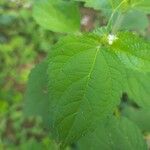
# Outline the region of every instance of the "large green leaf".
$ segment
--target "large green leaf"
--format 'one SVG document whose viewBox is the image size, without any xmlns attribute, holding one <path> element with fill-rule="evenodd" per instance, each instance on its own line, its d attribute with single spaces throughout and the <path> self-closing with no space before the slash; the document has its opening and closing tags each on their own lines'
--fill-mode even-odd
<svg viewBox="0 0 150 150">
<path fill-rule="evenodd" d="M 131 77 L 129 76 L 126 68 L 132 68 L 135 70 L 145 71 L 149 71 L 150 63 L 149 61 L 150 59 L 149 43 L 138 37 L 136 35 L 126 32 L 117 34 L 116 37 L 111 35 L 114 39 L 109 39 L 110 35 L 102 37 L 97 35 L 87 35 L 69 36 L 63 39 L 58 43 L 54 47 L 52 51 L 49 56 L 49 64 L 48 71 L 50 99 L 51 99 L 50 107 L 51 115 L 51 123 L 52 130 L 55 135 L 64 145 L 68 143 L 72 143 L 82 135 L 86 134 L 90 130 L 94 128 L 98 122 L 102 121 L 108 114 L 112 113 L 115 107 L 118 103 L 123 87 L 123 91 L 128 93 L 132 93 L 137 87 L 135 89 L 131 89 L 128 83 Z M 147 98 L 139 99 L 136 101 L 148 103 Z M 145 94 L 144 88 L 143 91 L 141 89 L 141 94 Z M 131 75 L 135 71 L 130 70 Z M 138 85 L 142 84 L 137 81 Z M 111 44 L 109 40 L 113 40 Z"/>
<path fill-rule="evenodd" d="M 119 58 L 122 63 L 127 67 L 136 70 L 144 72 L 150 72 L 150 42 L 147 42 L 141 38 L 132 33 L 126 32 L 121 32 L 116 35 L 116 41 L 115 39 L 111 46 L 110 47 L 116 54 Z"/>
<path fill-rule="evenodd" d="M 147 150 L 147 147 L 142 135 L 137 127 L 131 122 L 128 119 L 124 118 L 116 119 L 118 118 L 113 117 L 106 121 L 95 130 L 95 132 L 89 134 L 81 139 L 78 146 L 79 150 L 101 150 L 99 149 L 106 150 Z"/>
<path fill-rule="evenodd" d="M 80 27 L 80 22 L 79 11 L 77 6 L 75 2 L 67 2 L 60 0 L 37 0 L 34 5 L 33 14 L 34 19 L 36 20 L 38 24 L 47 29 L 51 30 L 55 32 L 74 32 L 79 31 Z"/>
<path fill-rule="evenodd" d="M 48 81 L 47 72 L 47 61 L 43 61 L 43 62 L 36 66 L 31 72 L 29 77 L 28 86 L 25 97 L 24 112 L 26 116 L 38 116 L 42 117 L 43 120 L 46 127 L 47 126 L 48 128 L 50 118 L 49 115 L 49 105 L 48 88 L 47 90 L 48 86 L 47 81 Z"/>
<path fill-rule="evenodd" d="M 97 124 L 106 118 L 107 115 L 112 113 L 119 102 L 121 96 L 122 90 L 122 80 L 123 76 L 121 67 L 118 59 L 116 55 L 111 51 L 102 46 L 100 41 L 100 37 L 95 35 L 79 35 L 77 36 L 69 36 L 63 39 L 54 46 L 53 49 L 49 55 L 49 62 L 48 73 L 49 83 L 50 103 L 51 125 L 53 134 L 65 145 L 73 142 L 80 137 L 85 134 L 90 130 L 93 130 Z"/>
</svg>

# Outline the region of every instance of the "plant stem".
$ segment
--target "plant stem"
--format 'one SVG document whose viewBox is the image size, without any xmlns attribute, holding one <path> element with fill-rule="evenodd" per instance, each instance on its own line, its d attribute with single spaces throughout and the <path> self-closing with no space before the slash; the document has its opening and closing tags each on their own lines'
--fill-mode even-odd
<svg viewBox="0 0 150 150">
<path fill-rule="evenodd" d="M 107 25 L 107 29 L 110 31 L 111 30 L 111 26 L 112 24 L 113 18 L 115 14 L 125 1 L 126 0 L 123 0 L 114 10 L 111 15 Z M 117 18 L 117 20 L 118 20 L 118 19 Z"/>
</svg>

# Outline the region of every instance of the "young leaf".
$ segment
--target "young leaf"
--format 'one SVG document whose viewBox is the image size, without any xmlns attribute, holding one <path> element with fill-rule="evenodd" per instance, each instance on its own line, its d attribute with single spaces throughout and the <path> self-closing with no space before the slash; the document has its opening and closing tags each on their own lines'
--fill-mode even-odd
<svg viewBox="0 0 150 150">
<path fill-rule="evenodd" d="M 140 38 L 132 33 L 126 32 L 121 32 L 116 35 L 116 40 L 114 40 L 114 41 L 110 47 L 115 53 L 123 64 L 127 67 L 130 68 L 144 72 L 150 72 L 150 43 L 145 41 L 141 38 Z"/>
<path fill-rule="evenodd" d="M 100 150 L 98 149 L 107 150 L 147 150 L 147 147 L 142 135 L 136 125 L 135 125 L 127 119 L 125 118 L 118 118 L 112 117 L 97 128 L 94 132 L 89 134 L 81 139 L 79 142 L 78 146 L 79 150 Z"/>
<path fill-rule="evenodd" d="M 75 32 L 79 31 L 80 27 L 80 22 L 79 11 L 77 6 L 75 2 L 67 2 L 60 0 L 37 0 L 34 5 L 33 14 L 34 19 L 36 20 L 38 24 L 47 29 L 51 30 L 55 32 Z"/>
<path fill-rule="evenodd" d="M 77 36 L 69 36 L 63 39 L 55 45 L 49 56 L 48 76 L 49 80 L 49 92 L 51 101 L 50 102 L 51 125 L 53 134 L 65 145 L 73 142 L 83 135 L 87 133 L 89 130 L 93 130 L 97 124 L 105 119 L 107 115 L 112 113 L 119 102 L 121 96 L 122 90 L 122 69 L 120 65 L 119 61 L 115 54 L 110 51 L 101 45 L 100 41 L 100 37 L 95 35 L 81 35 Z"/>
<path fill-rule="evenodd" d="M 47 74 L 47 61 L 45 60 L 34 68 L 31 72 L 29 77 L 28 86 L 25 97 L 24 112 L 26 116 L 41 116 L 44 122 L 45 126 L 47 126 L 48 128 L 49 122 L 49 105 L 48 88 L 47 90 L 48 86 L 47 83 L 48 79 Z"/>
</svg>

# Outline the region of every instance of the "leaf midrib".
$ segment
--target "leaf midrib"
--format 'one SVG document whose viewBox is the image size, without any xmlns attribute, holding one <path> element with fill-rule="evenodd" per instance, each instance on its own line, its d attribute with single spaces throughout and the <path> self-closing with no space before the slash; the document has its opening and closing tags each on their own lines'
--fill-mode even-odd
<svg viewBox="0 0 150 150">
<path fill-rule="evenodd" d="M 93 59 L 93 64 L 92 62 L 91 68 L 88 75 L 87 84 L 85 86 L 85 91 L 82 99 L 84 99 L 84 98 L 86 94 L 86 92 L 90 78 L 94 68 L 96 61 L 97 57 L 100 47 L 99 45 L 96 50 L 96 52 Z M 64 141 L 66 141 L 69 136 L 69 135 L 74 123 L 75 123 L 76 117 L 75 117 L 74 121 L 73 121 L 68 133 L 68 134 L 65 139 Z M 80 107 L 82 103 L 82 101 L 79 106 L 79 108 L 78 106 L 76 113 Z M 89 102 L 87 98 L 88 104 Z M 90 104 L 90 106 L 91 106 L 91 105 Z M 92 110 L 92 107 L 91 108 Z M 65 145 L 65 144 L 64 143 L 64 145 Z"/>
</svg>

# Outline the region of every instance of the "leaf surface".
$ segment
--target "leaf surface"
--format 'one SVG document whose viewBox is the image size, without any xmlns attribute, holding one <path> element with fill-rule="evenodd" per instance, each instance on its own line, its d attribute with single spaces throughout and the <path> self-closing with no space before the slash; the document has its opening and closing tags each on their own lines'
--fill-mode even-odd
<svg viewBox="0 0 150 150">
<path fill-rule="evenodd" d="M 123 91 L 127 93 L 129 98 L 138 104 L 140 107 L 148 109 L 150 108 L 150 73 L 145 74 L 130 70 L 127 69 L 126 72 L 126 76 L 125 78 L 127 79 L 124 85 L 125 86 Z"/>
<path fill-rule="evenodd" d="M 150 1 L 148 0 L 135 0 L 135 5 L 134 3 L 135 7 L 136 8 L 145 12 L 149 13 L 150 11 Z"/>
<path fill-rule="evenodd" d="M 79 31 L 80 27 L 80 20 L 79 11 L 77 6 L 75 2 L 67 2 L 60 0 L 37 0 L 34 5 L 33 14 L 34 19 L 38 22 L 37 23 L 46 29 L 53 30 L 51 31 L 58 32 L 65 32 L 69 33 L 71 32 L 75 32 Z"/>
<path fill-rule="evenodd" d="M 49 124 L 49 119 L 50 121 L 49 112 L 49 104 L 48 87 L 47 80 L 48 82 L 47 69 L 47 62 L 46 60 L 36 66 L 31 72 L 29 77 L 28 86 L 25 96 L 24 112 L 26 116 L 38 116 L 42 117 L 44 123 L 48 128 Z"/>
<path fill-rule="evenodd" d="M 132 121 L 137 125 L 138 125 L 139 128 L 144 132 L 150 132 L 150 110 L 148 109 L 138 109 L 128 106 L 130 107 L 125 107 L 123 111 L 123 115 L 125 116 Z"/>
<path fill-rule="evenodd" d="M 126 32 L 121 32 L 116 35 L 116 39 L 110 47 L 116 54 L 122 63 L 128 68 L 129 68 L 143 72 L 150 72 L 150 43 L 146 41 L 132 33 Z"/>
<path fill-rule="evenodd" d="M 93 35 L 81 35 L 77 36 L 69 36 L 63 39 L 54 46 L 53 49 L 49 55 L 48 78 L 49 78 L 49 92 L 51 101 L 50 106 L 51 121 L 52 123 L 51 125 L 53 133 L 56 137 L 60 141 L 65 145 L 73 142 L 77 140 L 77 139 L 91 130 L 93 130 L 97 124 L 106 118 L 107 115 L 112 114 L 116 106 L 119 102 L 121 96 L 122 90 L 122 70 L 117 56 L 106 48 L 102 46 L 100 40 L 99 36 Z"/>
<path fill-rule="evenodd" d="M 132 9 L 123 14 L 123 17 L 121 21 L 121 24 L 118 30 L 126 30 L 124 31 L 130 30 L 138 32 L 146 31 L 145 30 L 148 26 L 149 25 L 148 18 L 145 12 L 144 12 L 140 10 L 134 9 Z M 113 23 L 114 24 L 116 23 L 117 25 L 116 19 L 115 17 Z M 139 18 L 141 19 L 136 19 Z M 119 14 L 121 14 L 120 12 Z"/>
<path fill-rule="evenodd" d="M 87 7 L 91 7 L 95 9 L 109 9 L 107 10 L 111 9 L 111 5 L 109 1 L 107 0 L 100 0 L 102 1 L 98 0 L 76 0 L 79 1 L 85 2 L 85 6 Z"/>
<path fill-rule="evenodd" d="M 140 38 L 133 34 L 126 32 L 117 34 L 117 39 L 113 41 L 113 44 L 103 43 L 102 45 L 101 36 L 95 35 L 96 34 L 88 35 L 69 36 L 63 39 L 54 46 L 53 50 L 49 56 L 48 79 L 49 77 L 50 96 L 51 102 L 50 106 L 52 127 L 55 135 L 64 145 L 74 142 L 77 139 L 88 132 L 94 129 L 97 124 L 106 118 L 107 115 L 112 113 L 117 105 L 121 96 L 122 92 L 126 92 L 133 97 L 133 92 L 137 93 L 137 98 L 139 93 L 135 91 L 141 88 L 140 82 L 134 82 L 134 88 L 130 88 L 130 81 L 133 85 L 131 78 L 131 75 L 136 72 L 133 70 L 144 71 L 149 71 L 150 62 L 149 64 L 150 56 L 149 43 Z M 140 99 L 134 99 L 142 105 L 143 105 L 148 103 L 147 98 L 147 90 L 145 97 Z M 143 87 L 139 96 L 145 94 L 145 90 Z M 132 70 L 126 68 L 132 68 Z M 143 86 L 149 86 L 148 84 Z M 130 70 L 130 72 L 126 71 Z M 139 84 L 139 86 L 135 85 Z"/>
<path fill-rule="evenodd" d="M 96 132 L 91 133 L 84 137 L 79 141 L 79 146 L 78 144 L 79 150 L 97 150 L 101 149 L 106 150 L 147 150 L 147 147 L 142 135 L 140 131 L 137 127 L 136 125 L 135 125 L 127 119 L 125 118 L 117 118 L 113 117 L 108 120 L 104 122 L 105 123 L 101 125 L 94 131 Z"/>
</svg>

